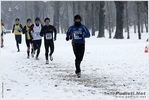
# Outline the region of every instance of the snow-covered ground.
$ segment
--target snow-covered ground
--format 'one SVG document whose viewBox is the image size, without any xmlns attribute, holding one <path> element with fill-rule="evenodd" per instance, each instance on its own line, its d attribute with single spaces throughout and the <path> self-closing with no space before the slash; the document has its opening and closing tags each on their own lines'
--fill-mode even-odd
<svg viewBox="0 0 149 100">
<path fill-rule="evenodd" d="M 45 55 L 43 40 L 42 43 L 41 52 L 39 56 L 40 61 L 33 58 L 27 59 L 26 46 L 24 38 L 25 37 L 23 34 L 23 41 L 20 46 L 21 52 L 18 53 L 15 43 L 14 34 L 6 34 L 4 37 L 5 41 L 4 42 L 5 47 L 1 49 L 1 67 L 2 71 L 3 93 L 3 98 L 7 99 L 8 98 L 13 98 L 17 99 L 24 98 L 39 98 L 37 99 L 45 98 L 64 99 L 66 98 L 83 99 L 83 100 L 88 99 L 94 100 L 95 99 L 113 99 L 117 97 L 112 93 L 121 92 L 144 92 L 148 93 L 148 71 L 149 73 L 148 66 L 149 66 L 148 59 L 148 53 L 144 53 L 145 46 L 149 44 L 146 42 L 147 36 L 148 38 L 148 33 L 142 33 L 142 39 L 138 41 L 138 35 L 131 32 L 130 35 L 131 40 L 126 39 L 126 33 L 124 33 L 125 39 L 108 39 L 108 33 L 106 30 L 106 38 L 96 38 L 95 36 L 88 39 L 86 39 L 86 49 L 84 59 L 81 64 L 82 72 L 82 76 L 79 80 L 74 73 L 75 69 L 74 62 L 74 55 L 72 49 L 71 42 L 65 41 L 65 34 L 57 34 L 57 41 L 55 41 L 55 51 L 53 55 L 54 59 L 49 65 L 45 65 Z"/>
</svg>

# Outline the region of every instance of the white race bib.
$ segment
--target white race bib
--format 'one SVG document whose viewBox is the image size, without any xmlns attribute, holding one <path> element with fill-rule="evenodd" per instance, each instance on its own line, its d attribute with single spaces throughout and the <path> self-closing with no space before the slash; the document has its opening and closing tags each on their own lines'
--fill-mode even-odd
<svg viewBox="0 0 149 100">
<path fill-rule="evenodd" d="M 40 32 L 35 32 L 35 35 L 38 36 L 40 35 Z"/>
<path fill-rule="evenodd" d="M 46 38 L 47 40 L 52 39 L 52 34 L 50 33 L 46 33 Z"/>
<path fill-rule="evenodd" d="M 16 32 L 19 32 L 20 28 L 16 28 Z"/>
<path fill-rule="evenodd" d="M 79 37 L 79 34 L 82 34 L 82 31 L 75 31 L 74 34 L 74 39 L 82 39 L 82 37 Z"/>
</svg>

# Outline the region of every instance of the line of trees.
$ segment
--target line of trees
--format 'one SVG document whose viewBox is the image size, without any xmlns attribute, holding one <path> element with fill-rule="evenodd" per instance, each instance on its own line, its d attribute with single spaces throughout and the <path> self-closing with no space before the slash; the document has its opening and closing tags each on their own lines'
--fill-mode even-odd
<svg viewBox="0 0 149 100">
<path fill-rule="evenodd" d="M 134 26 L 134 33 L 138 33 L 138 38 L 141 39 L 141 34 L 144 30 L 143 31 L 144 26 L 146 28 L 146 32 L 148 32 L 148 1 L 49 1 L 45 2 L 41 1 L 2 1 L 1 4 L 1 15 L 2 19 L 4 22 L 7 29 L 12 29 L 12 25 L 14 24 L 15 20 L 15 18 L 20 18 L 21 23 L 24 25 L 26 24 L 26 20 L 27 18 L 31 18 L 33 22 L 36 17 L 40 17 L 42 21 L 42 24 L 44 24 L 43 21 L 45 17 L 49 17 L 51 19 L 51 23 L 55 26 L 59 33 L 65 33 L 67 30 L 69 26 L 73 24 L 73 17 L 75 14 L 79 14 L 83 17 L 83 21 L 82 23 L 86 25 L 91 31 L 92 36 L 95 36 L 95 32 L 98 31 L 98 33 L 97 37 L 100 38 L 105 37 L 105 30 L 106 28 L 109 32 L 109 38 L 122 39 L 124 38 L 123 33 L 124 29 L 127 33 L 127 39 L 130 39 L 130 36 L 129 27 Z M 114 37 L 111 36 L 112 32 L 116 32 L 115 33 Z"/>
</svg>

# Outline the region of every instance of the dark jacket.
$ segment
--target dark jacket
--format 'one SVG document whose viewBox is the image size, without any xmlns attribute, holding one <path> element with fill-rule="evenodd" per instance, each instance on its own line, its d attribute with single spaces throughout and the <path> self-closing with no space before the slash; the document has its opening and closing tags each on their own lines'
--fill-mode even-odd
<svg viewBox="0 0 149 100">
<path fill-rule="evenodd" d="M 55 27 L 51 25 L 47 26 L 46 25 L 42 27 L 40 34 L 41 36 L 45 36 L 44 37 L 45 42 L 52 41 L 53 41 L 53 36 L 55 41 L 56 40 L 57 32 Z M 54 32 L 54 36 L 53 34 Z"/>
<path fill-rule="evenodd" d="M 79 27 L 78 27 L 74 25 L 70 27 L 69 28 L 66 34 L 66 37 L 72 36 L 72 42 L 78 44 L 86 43 L 85 42 L 85 38 L 89 38 L 90 37 L 90 33 L 88 29 L 87 30 L 87 26 L 86 28 L 85 26 L 81 24 Z"/>
</svg>

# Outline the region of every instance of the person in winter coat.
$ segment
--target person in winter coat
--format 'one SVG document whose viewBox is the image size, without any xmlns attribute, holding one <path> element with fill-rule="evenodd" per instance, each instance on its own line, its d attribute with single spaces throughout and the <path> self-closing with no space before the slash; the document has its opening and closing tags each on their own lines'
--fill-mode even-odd
<svg viewBox="0 0 149 100">
<path fill-rule="evenodd" d="M 70 40 L 71 38 L 72 40 L 73 51 L 76 58 L 75 60 L 75 64 L 76 70 L 75 72 L 79 78 L 81 75 L 81 70 L 80 66 L 81 62 L 83 59 L 85 48 L 85 38 L 89 38 L 90 37 L 90 33 L 86 26 L 85 26 L 81 24 L 82 19 L 80 15 L 75 15 L 74 18 L 74 25 L 73 25 L 69 27 L 67 32 L 66 35 L 66 41 Z"/>
<path fill-rule="evenodd" d="M 34 56 L 33 53 L 33 44 L 32 40 L 33 38 L 30 31 L 30 27 L 32 22 L 30 18 L 27 19 L 27 23 L 24 27 L 23 30 L 23 34 L 25 34 L 25 40 L 27 48 L 27 58 L 31 57 L 30 56 L 30 44 L 32 47 L 32 52 L 31 50 L 32 58 Z"/>
<path fill-rule="evenodd" d="M 12 34 L 13 33 L 14 33 L 16 42 L 16 47 L 17 45 L 18 52 L 20 52 L 19 44 L 23 43 L 22 42 L 22 32 L 23 28 L 21 24 L 18 22 L 20 21 L 19 18 L 16 18 L 15 21 L 16 22 L 13 26 Z"/>
</svg>

